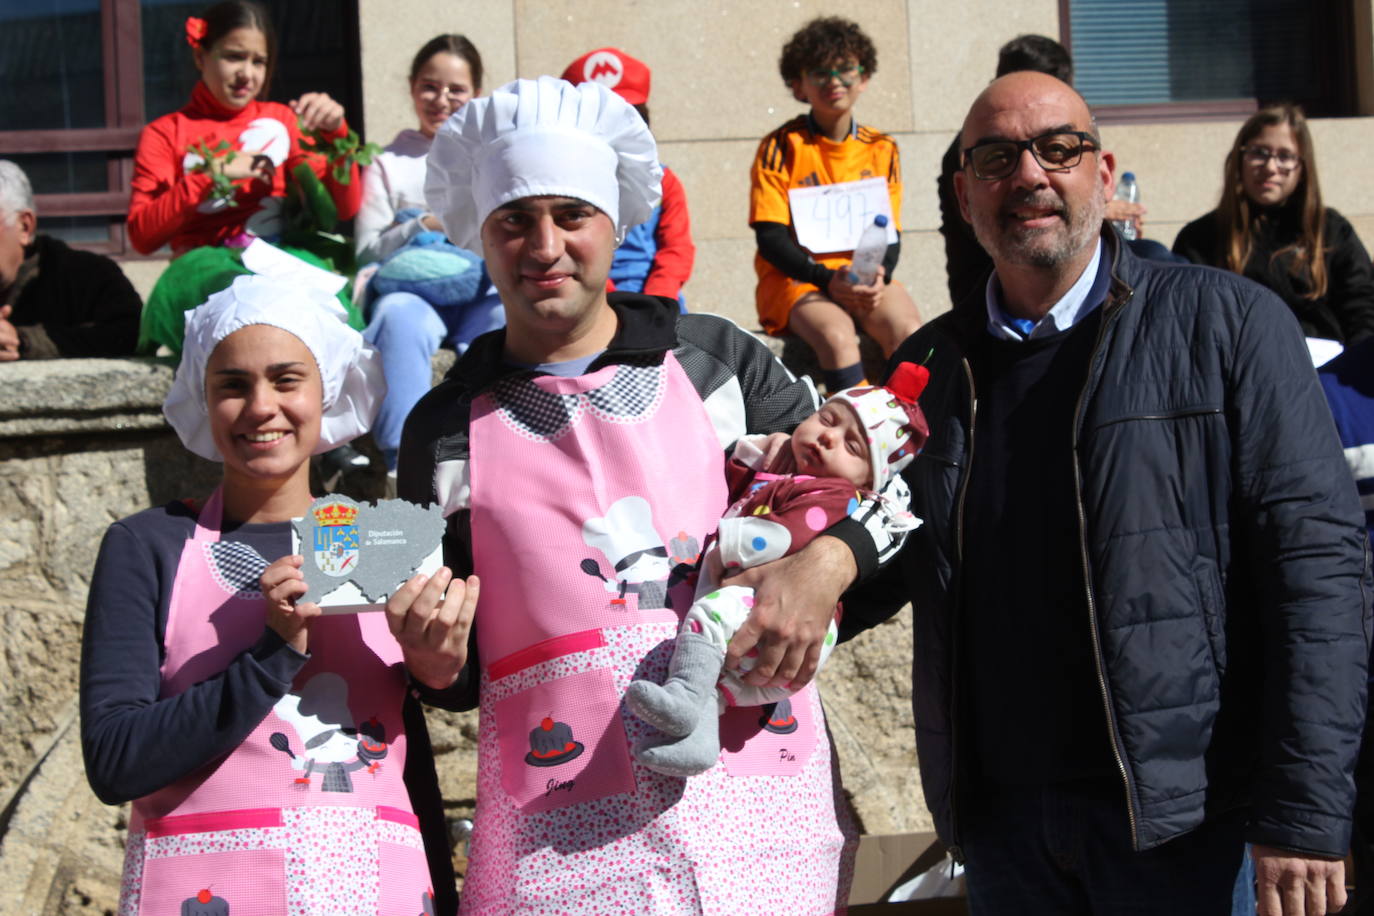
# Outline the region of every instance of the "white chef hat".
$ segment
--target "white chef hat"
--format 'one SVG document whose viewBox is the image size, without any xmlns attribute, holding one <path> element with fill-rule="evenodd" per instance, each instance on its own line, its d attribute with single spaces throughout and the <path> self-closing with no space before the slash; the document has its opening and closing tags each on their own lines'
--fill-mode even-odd
<svg viewBox="0 0 1374 916">
<path fill-rule="evenodd" d="M 205 391 L 205 368 L 216 346 L 228 336 L 246 326 L 260 324 L 280 328 L 299 338 L 313 354 L 321 375 L 323 393 L 321 437 L 314 453 L 326 451 L 369 431 L 386 390 L 380 354 L 346 323 L 347 314 L 335 296 L 304 283 L 287 283 L 267 276 L 245 275 L 236 278 L 228 288 L 212 295 L 205 303 L 187 313 L 181 361 L 162 410 L 184 444 L 193 453 L 213 461 L 223 460 L 211 436 Z"/>
<path fill-rule="evenodd" d="M 661 198 L 662 167 L 658 164 L 655 140 L 636 110 L 613 92 L 598 83 L 572 84 L 546 75 L 536 80 L 516 80 L 496 90 L 488 97 L 471 100 L 442 125 L 429 151 L 425 193 L 430 210 L 440 219 L 450 240 L 458 246 L 480 251 L 480 227 L 492 211 L 512 201 L 533 196 L 560 196 L 581 199 L 605 212 L 617 226 L 617 244 L 629 228 L 646 221 Z"/>
</svg>

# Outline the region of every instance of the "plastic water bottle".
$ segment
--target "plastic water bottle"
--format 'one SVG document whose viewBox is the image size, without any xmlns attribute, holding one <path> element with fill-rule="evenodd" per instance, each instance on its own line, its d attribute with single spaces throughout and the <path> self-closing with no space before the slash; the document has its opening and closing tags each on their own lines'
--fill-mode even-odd
<svg viewBox="0 0 1374 916">
<path fill-rule="evenodd" d="M 867 286 L 875 281 L 888 246 L 887 235 L 888 216 L 880 214 L 875 216 L 872 224 L 865 228 L 854 251 L 852 262 L 849 269 L 851 283 Z"/>
<path fill-rule="evenodd" d="M 1127 171 L 1121 175 L 1116 187 L 1115 198 L 1131 203 L 1138 203 L 1140 199 L 1139 185 L 1133 172 Z M 1138 239 L 1134 220 L 1113 220 L 1113 224 L 1127 241 L 1132 241 Z"/>
</svg>

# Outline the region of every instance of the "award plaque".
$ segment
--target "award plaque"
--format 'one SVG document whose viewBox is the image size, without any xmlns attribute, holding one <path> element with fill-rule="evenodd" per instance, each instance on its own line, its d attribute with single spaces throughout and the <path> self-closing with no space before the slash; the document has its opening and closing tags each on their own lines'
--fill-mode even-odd
<svg viewBox="0 0 1374 916">
<path fill-rule="evenodd" d="M 341 614 L 383 610 L 390 594 L 417 573 L 431 575 L 442 566 L 442 543 L 444 520 L 438 506 L 425 508 L 401 499 L 383 500 L 373 504 L 362 504 L 342 495 L 331 495 L 315 500 L 307 517 L 293 520 L 295 550 L 304 557 L 303 571 L 308 590 L 303 600 L 316 602 L 325 614 Z"/>
</svg>

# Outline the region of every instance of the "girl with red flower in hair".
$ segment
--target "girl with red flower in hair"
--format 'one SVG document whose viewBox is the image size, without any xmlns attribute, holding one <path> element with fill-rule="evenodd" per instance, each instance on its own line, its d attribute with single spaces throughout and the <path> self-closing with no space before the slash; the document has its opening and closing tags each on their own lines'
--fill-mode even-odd
<svg viewBox="0 0 1374 916">
<path fill-rule="evenodd" d="M 169 244 L 175 257 L 201 245 L 219 245 L 249 235 L 270 237 L 280 233 L 279 210 L 288 172 L 301 162 L 309 162 L 337 205 L 339 219 L 349 219 L 358 211 L 362 190 L 355 164 L 344 182 L 336 180 L 325 160 L 301 150 L 301 131 L 321 131 L 328 140 L 348 135 L 342 106 L 324 92 L 307 93 L 286 105 L 260 100 L 270 85 L 276 50 L 276 36 L 263 6 L 249 0 L 229 0 L 210 7 L 203 16 L 187 19 L 186 33 L 200 77 L 186 106 L 149 124 L 142 133 L 136 152 L 128 225 L 133 246 L 145 255 Z M 234 155 L 212 155 L 222 142 Z M 232 181 L 232 194 L 217 180 L 217 175 Z"/>
<path fill-rule="evenodd" d="M 142 313 L 138 351 L 152 354 L 161 346 L 180 353 L 185 313 L 229 285 L 236 276 L 253 272 L 242 252 L 260 238 L 313 265 L 343 273 L 352 272 L 351 251 L 322 234 L 357 213 L 363 195 L 356 150 L 331 153 L 332 159 L 313 149 L 355 144 L 340 104 L 324 92 L 308 92 L 287 104 L 265 101 L 277 52 L 275 34 L 264 7 L 250 0 L 226 0 L 187 20 L 185 33 L 200 77 L 186 106 L 145 126 L 136 149 L 127 227 L 134 248 L 148 255 L 169 245 L 174 261 L 161 275 Z M 339 296 L 355 329 L 363 325 L 346 291 Z"/>
</svg>

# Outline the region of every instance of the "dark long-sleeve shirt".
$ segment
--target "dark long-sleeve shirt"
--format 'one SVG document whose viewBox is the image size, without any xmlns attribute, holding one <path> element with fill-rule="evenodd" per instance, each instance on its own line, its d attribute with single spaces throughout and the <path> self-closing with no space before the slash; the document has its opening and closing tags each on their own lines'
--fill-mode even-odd
<svg viewBox="0 0 1374 916">
<path fill-rule="evenodd" d="M 107 803 L 120 803 L 155 792 L 238 747 L 285 693 L 307 660 L 267 627 L 254 646 L 237 657 L 223 672 L 160 701 L 163 642 L 174 580 L 184 543 L 194 534 L 195 516 L 183 503 L 172 503 L 112 524 L 105 534 L 89 592 L 81 666 L 81 708 L 83 747 L 89 780 L 98 797 Z M 269 562 L 292 551 L 288 522 L 226 529 L 222 539 L 251 546 Z"/>
<path fill-rule="evenodd" d="M 1293 273 L 1294 253 L 1290 250 L 1274 256 L 1297 240 L 1301 230 L 1296 208 L 1286 206 L 1259 215 L 1253 223 L 1255 245 L 1242 275 L 1273 290 L 1293 311 L 1306 336 L 1331 339 L 1349 345 L 1374 335 L 1374 265 L 1350 223 L 1333 208 L 1324 209 L 1326 293 L 1319 298 L 1306 298 L 1311 291 L 1310 274 L 1304 271 Z M 1175 239 L 1173 250 L 1194 263 L 1226 268 L 1225 240 L 1216 210 L 1186 225 Z"/>
<path fill-rule="evenodd" d="M 796 242 L 790 226 L 775 222 L 761 221 L 753 224 L 758 250 L 763 258 L 791 279 L 812 284 L 825 291 L 835 271 L 823 264 L 815 262 L 809 253 Z M 890 283 L 899 259 L 901 244 L 899 235 L 897 240 L 887 246 L 882 264 L 884 269 L 884 283 Z"/>
</svg>

